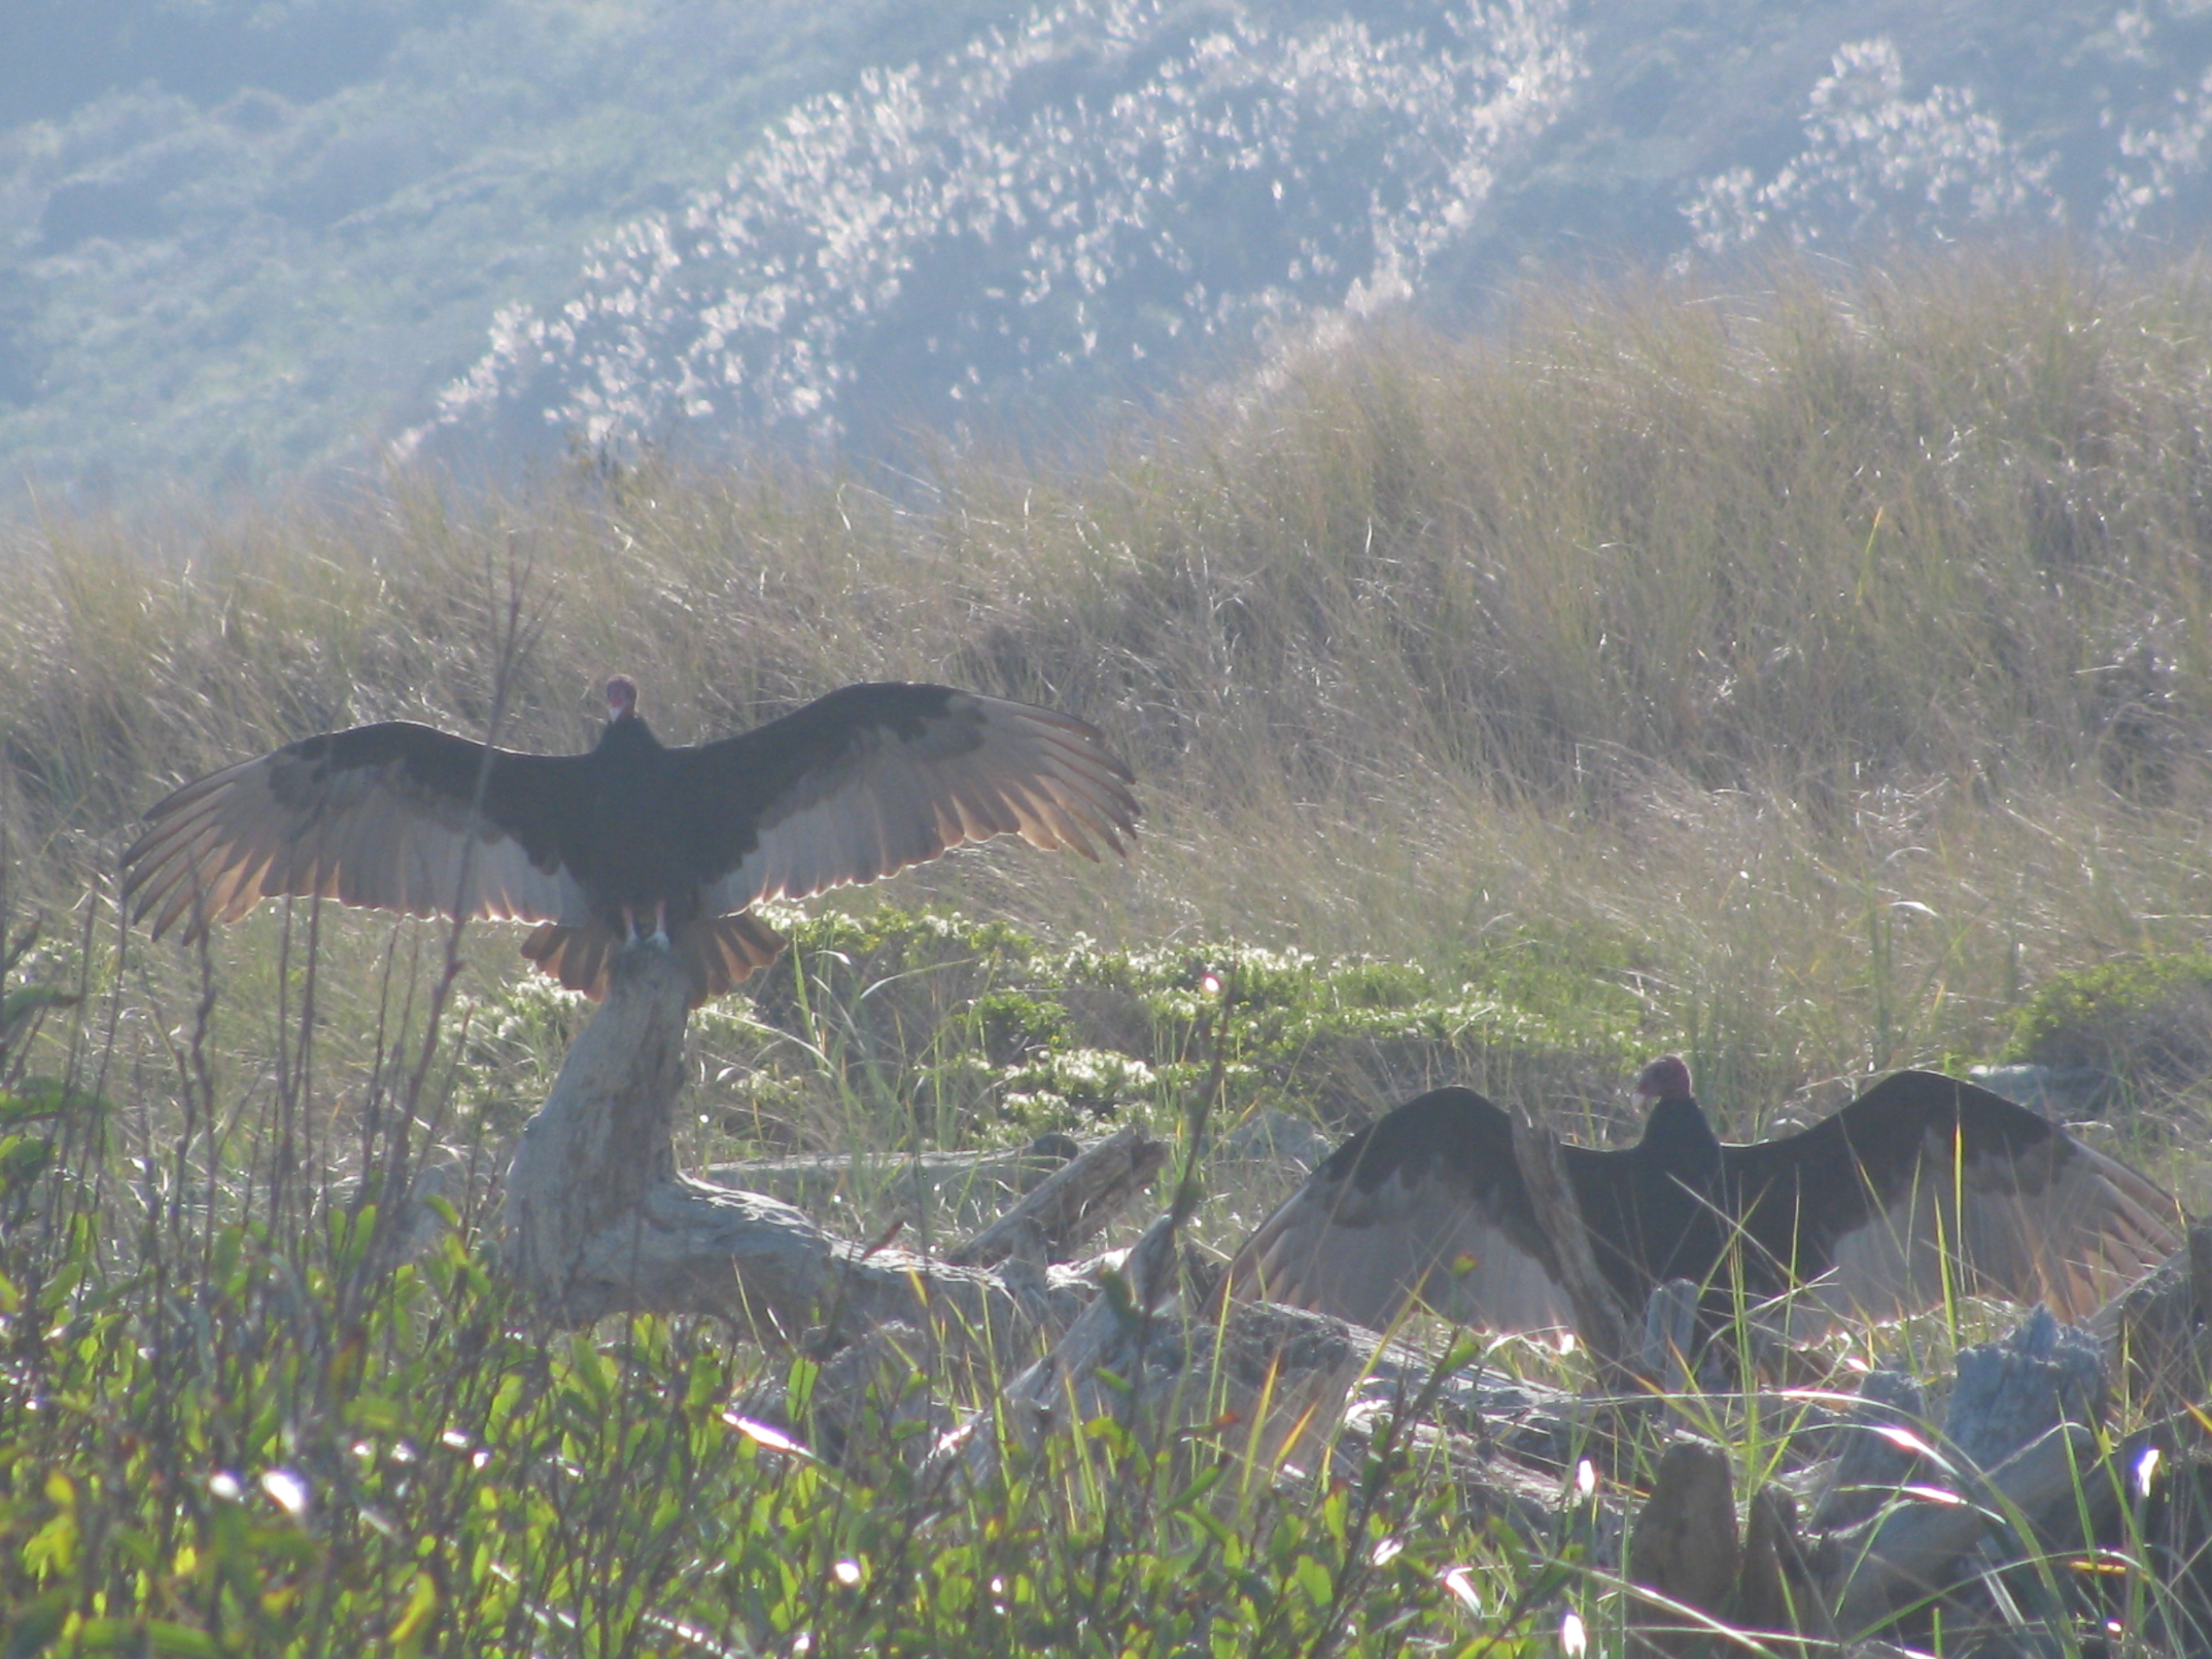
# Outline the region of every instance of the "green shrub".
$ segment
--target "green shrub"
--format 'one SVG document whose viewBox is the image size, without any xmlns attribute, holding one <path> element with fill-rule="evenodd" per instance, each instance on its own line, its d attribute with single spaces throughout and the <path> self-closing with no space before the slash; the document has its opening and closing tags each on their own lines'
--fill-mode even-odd
<svg viewBox="0 0 2212 1659">
<path fill-rule="evenodd" d="M 2170 1088 L 2200 1084 L 2212 1074 L 2212 954 L 2198 952 L 2131 957 L 2063 973 L 2039 989 L 2020 1012 L 2003 1058 L 2063 1068 L 2094 1068 L 2128 1082 Z"/>
</svg>

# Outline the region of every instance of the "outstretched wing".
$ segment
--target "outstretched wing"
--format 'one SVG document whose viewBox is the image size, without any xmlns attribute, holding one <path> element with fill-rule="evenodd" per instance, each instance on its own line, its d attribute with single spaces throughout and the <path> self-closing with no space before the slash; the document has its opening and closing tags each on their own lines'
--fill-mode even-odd
<svg viewBox="0 0 2212 1659">
<path fill-rule="evenodd" d="M 1323 1312 L 1370 1328 L 1386 1329 L 1416 1300 L 1448 1318 L 1495 1329 L 1518 1330 L 1572 1325 L 1571 1312 L 1516 1164 L 1510 1121 L 1502 1110 L 1471 1090 L 1448 1086 L 1402 1104 L 1344 1143 L 1245 1243 L 1232 1262 L 1226 1282 L 1229 1297 L 1267 1300 Z"/>
<path fill-rule="evenodd" d="M 1039 848 L 1072 847 L 1091 859 L 1133 842 L 1138 809 L 1128 772 L 1091 725 L 1045 709 L 940 686 L 860 684 L 837 690 L 783 718 L 738 736 L 672 754 L 709 915 L 738 912 L 764 898 L 799 898 L 841 884 L 876 879 L 960 846 L 1011 833 Z"/>
<path fill-rule="evenodd" d="M 2048 1304 L 2063 1319 L 2081 1319 L 2180 1247 L 2185 1224 L 2175 1200 L 2146 1179 L 2026 1109 L 1972 1084 L 1924 1071 L 1894 1073 L 1813 1129 L 1774 1141 L 1724 1149 L 1724 1180 L 1743 1230 L 1749 1275 L 1771 1290 L 1808 1285 L 1793 1324 L 1804 1328 L 1848 1318 L 1897 1316 L 1940 1304 L 1947 1288 Z"/>
<path fill-rule="evenodd" d="M 135 920 L 150 916 L 155 938 L 182 920 L 190 941 L 207 925 L 240 918 L 266 896 L 316 896 L 417 915 L 447 915 L 542 921 L 582 920 L 588 913 L 573 879 L 564 872 L 564 832 L 582 787 L 583 757 L 543 757 L 497 750 L 410 722 L 386 722 L 309 738 L 204 777 L 176 791 L 149 811 L 145 833 L 124 855 L 125 901 Z"/>
</svg>

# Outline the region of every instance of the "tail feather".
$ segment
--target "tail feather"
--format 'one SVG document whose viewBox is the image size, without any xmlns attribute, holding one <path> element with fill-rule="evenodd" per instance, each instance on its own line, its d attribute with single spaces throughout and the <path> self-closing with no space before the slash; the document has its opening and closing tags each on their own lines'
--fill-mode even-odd
<svg viewBox="0 0 2212 1659">
<path fill-rule="evenodd" d="M 732 991 L 754 972 L 772 963 L 781 953 L 787 942 L 779 933 L 747 912 L 704 919 L 678 930 L 671 945 L 690 973 L 693 988 L 693 1006 Z"/>
<path fill-rule="evenodd" d="M 698 920 L 675 929 L 668 946 L 685 969 L 692 985 L 691 1007 L 726 994 L 781 954 L 786 941 L 769 927 L 746 913 Z M 628 945 L 626 939 L 608 925 L 594 921 L 577 927 L 548 922 L 536 927 L 521 943 L 521 954 L 568 988 L 581 991 L 595 1000 L 604 1000 L 615 957 Z"/>
<path fill-rule="evenodd" d="M 583 991 L 595 999 L 604 999 L 612 960 L 623 943 L 609 927 L 596 922 L 578 927 L 549 922 L 537 926 L 520 945 L 521 954 L 568 988 Z"/>
</svg>

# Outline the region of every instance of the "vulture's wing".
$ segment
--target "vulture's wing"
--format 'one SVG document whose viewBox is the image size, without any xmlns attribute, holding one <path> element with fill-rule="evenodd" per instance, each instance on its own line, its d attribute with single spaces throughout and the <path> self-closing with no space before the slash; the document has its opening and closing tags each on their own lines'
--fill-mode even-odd
<svg viewBox="0 0 2212 1659">
<path fill-rule="evenodd" d="M 145 833 L 124 855 L 125 901 L 135 919 L 150 916 L 155 938 L 182 920 L 188 941 L 206 924 L 234 921 L 267 896 L 314 896 L 420 915 L 462 915 L 540 921 L 583 920 L 581 896 L 563 871 L 562 826 L 581 788 L 583 757 L 544 757 L 503 751 L 413 723 L 386 722 L 313 738 L 210 775 L 176 791 L 149 811 Z"/>
<path fill-rule="evenodd" d="M 1923 1071 L 1894 1073 L 1813 1129 L 1774 1141 L 1724 1149 L 1725 1181 L 1742 1223 L 1752 1277 L 1780 1290 L 1790 1278 L 1811 1286 L 1796 1324 L 1808 1329 L 1844 1318 L 1896 1316 L 1940 1304 L 1948 1279 L 1958 1290 L 2046 1303 L 2063 1319 L 2081 1319 L 2181 1246 L 2185 1221 L 2174 1200 L 2134 1171 L 2081 1143 L 2033 1112 L 1969 1083 Z"/>
<path fill-rule="evenodd" d="M 1095 860 L 1102 848 L 1123 852 L 1139 812 L 1127 772 L 1091 725 L 1048 710 L 948 688 L 904 684 L 856 684 L 830 694 L 787 716 L 738 736 L 673 753 L 710 914 L 736 913 L 764 898 L 799 898 L 843 884 L 874 880 L 959 846 L 1012 832 L 1038 848 L 1071 847 Z"/>
<path fill-rule="evenodd" d="M 1519 1330 L 1572 1325 L 1571 1312 L 1515 1159 L 1510 1122 L 1501 1109 L 1470 1090 L 1449 1086 L 1400 1106 L 1346 1141 L 1246 1242 L 1230 1267 L 1227 1295 L 1309 1308 L 1374 1329 L 1385 1329 L 1416 1299 L 1448 1318 L 1496 1329 Z"/>
</svg>

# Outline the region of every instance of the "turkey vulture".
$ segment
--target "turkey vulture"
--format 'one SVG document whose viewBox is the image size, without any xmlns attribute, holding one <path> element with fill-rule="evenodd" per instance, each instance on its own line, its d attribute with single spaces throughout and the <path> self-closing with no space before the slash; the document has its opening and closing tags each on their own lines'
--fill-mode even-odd
<svg viewBox="0 0 2212 1659">
<path fill-rule="evenodd" d="M 1771 1141 L 1729 1146 L 1716 1138 L 1678 1056 L 1647 1066 L 1635 1095 L 1652 1106 L 1641 1141 L 1630 1150 L 1559 1149 L 1601 1273 L 1632 1310 L 1665 1279 L 1684 1277 L 1706 1287 L 1701 1322 L 1709 1330 L 1726 1322 L 1739 1294 L 1753 1304 L 1795 1289 L 1790 1332 L 1802 1339 L 1846 1318 L 1889 1319 L 1940 1303 L 1947 1267 L 1962 1291 L 2047 1303 L 2064 1319 L 2080 1319 L 2180 1247 L 2185 1221 L 2174 1200 L 2152 1183 L 2026 1109 L 1972 1084 L 1921 1070 L 1897 1072 L 1814 1127 Z M 1230 1295 L 1269 1298 L 1384 1329 L 1416 1298 L 1449 1318 L 1501 1330 L 1571 1325 L 1571 1302 L 1516 1159 L 1511 1123 L 1503 1110 L 1467 1088 L 1446 1087 L 1403 1104 L 1343 1143 L 1243 1246 L 1229 1269 Z"/>
<path fill-rule="evenodd" d="M 637 711 L 635 684 L 618 676 L 607 685 L 608 723 L 585 755 L 513 753 L 407 721 L 374 724 L 303 740 L 186 784 L 149 810 L 146 832 L 124 855 L 125 899 L 135 920 L 151 915 L 155 938 L 183 920 L 186 941 L 271 896 L 317 896 L 417 915 L 451 915 L 537 921 L 522 953 L 568 987 L 603 996 L 614 954 L 644 932 L 667 945 L 691 974 L 694 1004 L 727 991 L 777 956 L 784 941 L 750 912 L 760 900 L 804 897 L 843 884 L 871 881 L 959 846 L 1012 832 L 1036 848 L 1124 852 L 1138 812 L 1129 773 L 1091 725 L 1045 709 L 937 685 L 851 684 L 752 731 L 696 747 L 664 747 Z"/>
</svg>

